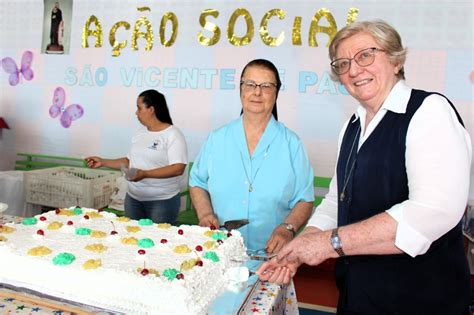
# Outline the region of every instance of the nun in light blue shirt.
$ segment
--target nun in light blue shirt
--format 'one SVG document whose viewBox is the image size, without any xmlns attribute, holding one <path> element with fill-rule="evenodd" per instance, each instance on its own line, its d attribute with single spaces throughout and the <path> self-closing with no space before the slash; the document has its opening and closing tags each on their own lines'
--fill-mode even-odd
<svg viewBox="0 0 474 315">
<path fill-rule="evenodd" d="M 249 219 L 249 224 L 239 229 L 249 250 L 265 250 L 269 253 L 275 253 L 295 236 L 296 231 L 305 224 L 311 214 L 314 197 L 313 184 L 313 171 L 302 142 L 296 134 L 277 121 L 276 101 L 281 83 L 276 67 L 268 60 L 258 59 L 247 64 L 242 73 L 240 92 L 242 107 L 241 117 L 212 132 L 204 144 L 193 165 L 190 175 L 191 197 L 199 219 L 199 224 L 203 226 L 217 226 L 228 220 Z"/>
</svg>

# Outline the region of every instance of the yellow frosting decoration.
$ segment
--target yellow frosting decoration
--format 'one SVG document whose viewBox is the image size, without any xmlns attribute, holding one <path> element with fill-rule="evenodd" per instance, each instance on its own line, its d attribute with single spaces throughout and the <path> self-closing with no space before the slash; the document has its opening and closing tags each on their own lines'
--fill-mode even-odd
<svg viewBox="0 0 474 315">
<path fill-rule="evenodd" d="M 127 232 L 132 233 L 133 233 L 137 232 L 141 230 L 141 228 L 137 226 L 127 226 L 126 228 Z"/>
<path fill-rule="evenodd" d="M 179 245 L 174 248 L 174 252 L 177 253 L 181 254 L 184 253 L 190 253 L 191 251 L 191 249 L 185 244 L 181 244 L 183 245 Z"/>
<path fill-rule="evenodd" d="M 195 266 L 198 259 L 196 259 L 192 258 L 194 259 L 185 260 L 181 265 L 181 270 L 186 271 L 191 269 Z"/>
<path fill-rule="evenodd" d="M 85 247 L 85 249 L 91 251 L 101 253 L 107 250 L 107 247 L 102 244 L 98 243 L 96 244 L 90 244 Z"/>
<path fill-rule="evenodd" d="M 171 226 L 171 224 L 167 223 L 159 223 L 158 225 L 157 223 L 157 228 L 166 229 L 170 228 Z"/>
<path fill-rule="evenodd" d="M 74 214 L 74 212 L 70 210 L 66 209 L 60 209 L 60 210 L 58 214 L 58 215 L 73 216 Z"/>
<path fill-rule="evenodd" d="M 35 247 L 28 250 L 28 255 L 33 256 L 43 256 L 48 255 L 53 252 L 52 251 L 52 250 L 44 246 L 37 246 L 39 247 Z"/>
<path fill-rule="evenodd" d="M 130 220 L 130 218 L 124 216 L 122 217 L 118 217 L 116 220 L 120 222 L 129 222 Z"/>
<path fill-rule="evenodd" d="M 209 250 L 210 249 L 212 249 L 216 247 L 215 242 L 215 241 L 208 240 L 210 241 L 206 241 L 203 245 L 205 248 Z"/>
<path fill-rule="evenodd" d="M 125 238 L 121 239 L 121 241 L 123 244 L 130 245 L 136 245 L 138 244 L 138 240 L 134 237 L 128 237 L 130 238 Z"/>
<path fill-rule="evenodd" d="M 204 235 L 208 237 L 212 237 L 214 233 L 215 232 L 211 230 L 207 230 L 209 231 L 204 232 Z"/>
<path fill-rule="evenodd" d="M 47 228 L 49 230 L 56 230 L 60 229 L 63 225 L 64 224 L 58 221 L 54 221 L 50 223 Z"/>
<path fill-rule="evenodd" d="M 86 215 L 88 215 L 90 219 L 91 218 L 101 218 L 103 217 L 102 214 L 101 214 L 98 212 L 86 212 Z"/>
<path fill-rule="evenodd" d="M 0 242 L 4 242 L 7 241 L 7 238 L 3 236 L 0 236 Z"/>
<path fill-rule="evenodd" d="M 11 233 L 15 231 L 15 228 L 14 228 L 7 226 L 0 226 L 0 233 Z"/>
<path fill-rule="evenodd" d="M 94 260 L 95 259 L 90 259 L 86 261 L 85 261 L 83 265 L 83 268 L 87 270 L 88 269 L 96 269 L 102 266 L 102 263 L 100 259 Z"/>
<path fill-rule="evenodd" d="M 106 233 L 102 231 L 95 230 L 91 232 L 90 236 L 94 238 L 103 238 L 107 237 L 107 233 Z"/>
</svg>

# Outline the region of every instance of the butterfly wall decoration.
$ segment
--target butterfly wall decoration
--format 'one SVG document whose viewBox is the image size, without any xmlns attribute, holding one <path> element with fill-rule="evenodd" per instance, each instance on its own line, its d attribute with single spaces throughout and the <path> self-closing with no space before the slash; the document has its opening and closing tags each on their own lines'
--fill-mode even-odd
<svg viewBox="0 0 474 315">
<path fill-rule="evenodd" d="M 65 105 L 66 95 L 65 90 L 61 87 L 57 87 L 54 91 L 53 97 L 53 101 L 51 106 L 49 109 L 49 113 L 52 118 L 57 118 L 60 114 L 60 121 L 61 125 L 65 128 L 69 128 L 74 120 L 76 120 L 83 116 L 84 110 L 82 106 L 78 104 L 72 104 L 66 107 Z"/>
<path fill-rule="evenodd" d="M 33 58 L 33 53 L 30 51 L 25 51 L 22 56 L 21 60 L 21 64 L 19 67 L 11 57 L 3 58 L 1 61 L 2 67 L 5 72 L 9 74 L 9 84 L 12 86 L 16 86 L 20 81 L 22 76 L 25 80 L 29 81 L 34 78 L 34 73 L 31 67 L 32 62 Z"/>
</svg>

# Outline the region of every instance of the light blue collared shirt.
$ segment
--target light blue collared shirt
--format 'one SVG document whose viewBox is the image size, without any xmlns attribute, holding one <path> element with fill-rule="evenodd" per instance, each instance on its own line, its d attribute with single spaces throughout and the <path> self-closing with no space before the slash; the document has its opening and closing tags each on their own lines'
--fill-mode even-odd
<svg viewBox="0 0 474 315">
<path fill-rule="evenodd" d="M 249 155 L 244 131 L 242 117 L 212 132 L 203 146 L 194 163 L 190 175 L 190 186 L 203 188 L 209 192 L 213 208 L 221 224 L 225 221 L 239 219 L 248 219 L 250 223 L 239 230 L 244 238 L 246 246 L 251 250 L 255 250 L 264 248 L 274 228 L 284 221 L 286 217 L 298 202 L 303 201 L 312 202 L 314 198 L 313 182 L 314 174 L 303 144 L 297 135 L 272 117 L 269 122 L 252 156 Z"/>
</svg>

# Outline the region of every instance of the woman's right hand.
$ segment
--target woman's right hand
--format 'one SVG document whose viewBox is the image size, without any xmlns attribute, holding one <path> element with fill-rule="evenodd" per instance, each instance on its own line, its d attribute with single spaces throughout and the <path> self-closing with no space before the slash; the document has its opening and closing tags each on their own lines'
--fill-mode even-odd
<svg viewBox="0 0 474 315">
<path fill-rule="evenodd" d="M 85 160 L 89 168 L 98 168 L 104 165 L 103 164 L 102 158 L 96 156 L 92 156 L 90 157 L 86 157 Z"/>
<path fill-rule="evenodd" d="M 199 219 L 199 226 L 208 227 L 214 226 L 214 227 L 218 228 L 220 225 L 218 220 L 214 213 L 210 213 L 206 215 Z"/>
</svg>

